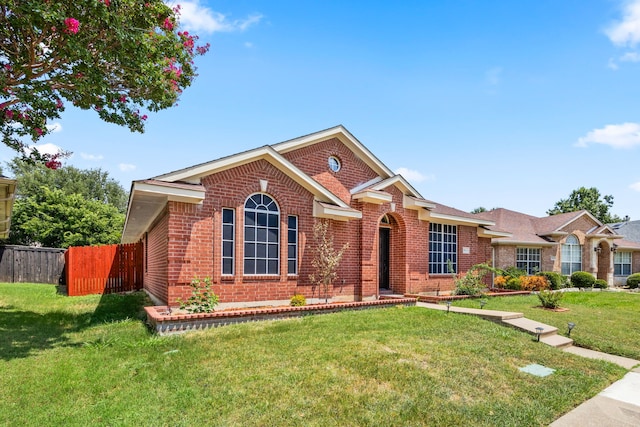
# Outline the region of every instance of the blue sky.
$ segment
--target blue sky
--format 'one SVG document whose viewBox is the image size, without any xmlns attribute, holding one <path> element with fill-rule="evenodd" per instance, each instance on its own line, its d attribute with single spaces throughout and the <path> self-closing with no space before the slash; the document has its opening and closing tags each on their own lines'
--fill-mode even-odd
<svg viewBox="0 0 640 427">
<path fill-rule="evenodd" d="M 468 211 L 478 207 L 502 207 L 540 216 L 579 186 L 597 187 L 602 194 L 614 195 L 613 213 L 640 220 L 640 1 L 605 0 L 379 1 L 273 1 L 250 0 L 216 1 L 183 1 L 182 26 L 212 45 L 209 53 L 197 61 L 199 77 L 183 94 L 177 107 L 149 116 L 146 133 L 140 135 L 100 121 L 96 114 L 69 107 L 56 125 L 60 128 L 42 141 L 75 153 L 66 163 L 82 168 L 104 168 L 128 190 L 132 180 L 143 179 L 259 146 L 283 141 L 342 124 L 389 167 L 405 176 L 427 199 Z M 0 153 L 4 162 L 13 156 L 6 149 Z"/>
</svg>

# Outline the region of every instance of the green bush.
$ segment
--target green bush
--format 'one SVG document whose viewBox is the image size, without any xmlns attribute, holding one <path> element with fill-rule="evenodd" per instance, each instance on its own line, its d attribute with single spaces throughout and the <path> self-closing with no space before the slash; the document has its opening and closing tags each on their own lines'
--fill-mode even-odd
<svg viewBox="0 0 640 427">
<path fill-rule="evenodd" d="M 582 271 L 578 271 L 573 273 L 570 278 L 571 285 L 574 287 L 581 288 L 593 287 L 596 281 L 595 277 L 591 274 L 587 272 Z"/>
<path fill-rule="evenodd" d="M 606 280 L 601 279 L 597 279 L 594 284 L 594 288 L 597 288 L 604 289 L 608 288 L 608 284 Z"/>
<path fill-rule="evenodd" d="M 538 297 L 543 307 L 553 309 L 558 308 L 563 297 L 563 292 L 555 292 L 547 290 L 543 290 L 538 293 Z"/>
<path fill-rule="evenodd" d="M 219 302 L 219 297 L 211 290 L 212 283 L 209 277 L 202 279 L 196 277 L 191 281 L 190 285 L 192 288 L 192 294 L 185 302 L 178 297 L 177 301 L 180 305 L 180 308 L 189 312 L 190 313 L 210 313 L 214 311 L 215 307 Z"/>
<path fill-rule="evenodd" d="M 504 269 L 498 269 L 497 272 L 499 275 L 513 277 L 519 277 L 526 276 L 527 272 L 514 266 L 511 266 Z"/>
<path fill-rule="evenodd" d="M 627 277 L 627 281 L 626 283 L 629 288 L 634 289 L 638 288 L 640 284 L 640 273 L 635 273 Z"/>
<path fill-rule="evenodd" d="M 552 290 L 556 290 L 562 288 L 566 286 L 567 281 L 566 277 L 556 272 L 549 271 L 545 272 L 538 273 L 538 275 L 545 277 L 549 283 Z"/>
<path fill-rule="evenodd" d="M 304 295 L 296 294 L 290 298 L 290 305 L 293 306 L 304 306 L 307 304 L 306 299 Z"/>
<path fill-rule="evenodd" d="M 522 290 L 522 286 L 521 279 L 518 277 L 510 277 L 507 281 L 505 285 L 505 289 L 514 290 Z"/>
<path fill-rule="evenodd" d="M 487 286 L 484 282 L 484 277 L 493 269 L 485 263 L 473 265 L 466 274 L 462 276 L 456 275 L 454 279 L 455 286 L 454 295 L 465 295 L 476 296 L 481 295 Z"/>
</svg>

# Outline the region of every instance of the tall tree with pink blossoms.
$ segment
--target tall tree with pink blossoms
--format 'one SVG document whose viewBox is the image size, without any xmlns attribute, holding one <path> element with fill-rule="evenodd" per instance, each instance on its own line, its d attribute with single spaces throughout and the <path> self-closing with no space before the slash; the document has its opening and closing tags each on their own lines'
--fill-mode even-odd
<svg viewBox="0 0 640 427">
<path fill-rule="evenodd" d="M 180 29 L 179 21 L 180 13 L 179 7 L 171 8 L 160 0 L 0 0 L 0 129 L 3 143 L 31 160 L 44 162 L 50 167 L 58 166 L 57 157 L 25 149 L 49 133 L 47 123 L 58 117 L 69 104 L 82 109 L 93 109 L 103 121 L 127 127 L 132 131 L 143 132 L 147 114 L 176 105 L 181 92 L 190 85 L 196 75 L 195 56 L 205 54 L 209 45 L 197 46 L 198 37 Z"/>
</svg>

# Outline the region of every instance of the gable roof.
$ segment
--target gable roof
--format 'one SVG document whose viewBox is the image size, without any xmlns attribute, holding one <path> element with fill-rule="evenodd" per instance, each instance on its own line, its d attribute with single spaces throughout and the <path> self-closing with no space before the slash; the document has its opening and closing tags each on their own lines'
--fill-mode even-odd
<svg viewBox="0 0 640 427">
<path fill-rule="evenodd" d="M 629 221 L 617 223 L 609 224 L 610 227 L 617 233 L 623 236 L 625 241 L 635 242 L 640 243 L 640 219 L 635 221 Z"/>
<path fill-rule="evenodd" d="M 385 165 L 359 141 L 342 125 L 339 125 L 334 127 L 275 144 L 270 147 L 282 154 L 320 142 L 335 138 L 342 142 L 346 146 L 369 167 L 384 179 L 396 175 Z"/>
<path fill-rule="evenodd" d="M 498 208 L 490 211 L 474 214 L 482 218 L 494 220 L 499 228 L 510 231 L 513 235 L 509 238 L 501 239 L 498 243 L 517 244 L 533 244 L 542 246 L 557 244 L 549 237 L 562 237 L 570 234 L 564 229 L 581 218 L 587 218 L 594 224 L 591 228 L 583 231 L 587 236 L 594 237 L 603 236 L 617 239 L 621 237 L 609 226 L 601 223 L 591 214 L 585 210 L 542 217 L 538 217 L 502 208 Z"/>
</svg>

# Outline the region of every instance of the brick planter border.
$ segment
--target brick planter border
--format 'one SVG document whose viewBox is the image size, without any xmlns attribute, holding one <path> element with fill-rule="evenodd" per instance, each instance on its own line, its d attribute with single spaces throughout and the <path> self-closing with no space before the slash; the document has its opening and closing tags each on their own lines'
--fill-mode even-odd
<svg viewBox="0 0 640 427">
<path fill-rule="evenodd" d="M 447 301 L 451 301 L 472 298 L 480 298 L 480 296 L 460 295 L 442 295 L 438 296 L 432 295 L 408 294 L 407 297 L 415 298 L 419 301 L 423 302 L 436 303 Z M 521 291 L 509 290 L 497 289 L 493 289 L 488 292 L 483 294 L 482 297 L 504 296 L 527 295 L 532 293 L 529 291 Z"/>
<path fill-rule="evenodd" d="M 211 313 L 177 314 L 170 314 L 169 307 L 165 306 L 150 306 L 144 308 L 147 315 L 147 323 L 153 331 L 161 335 L 166 335 L 232 324 L 256 321 L 271 320 L 292 318 L 318 314 L 333 313 L 348 310 L 359 310 L 363 309 L 391 307 L 399 305 L 416 306 L 416 298 L 390 298 L 370 301 L 323 304 L 310 305 L 298 307 L 287 306 L 267 308 L 251 308 L 239 310 L 224 310 Z"/>
</svg>

